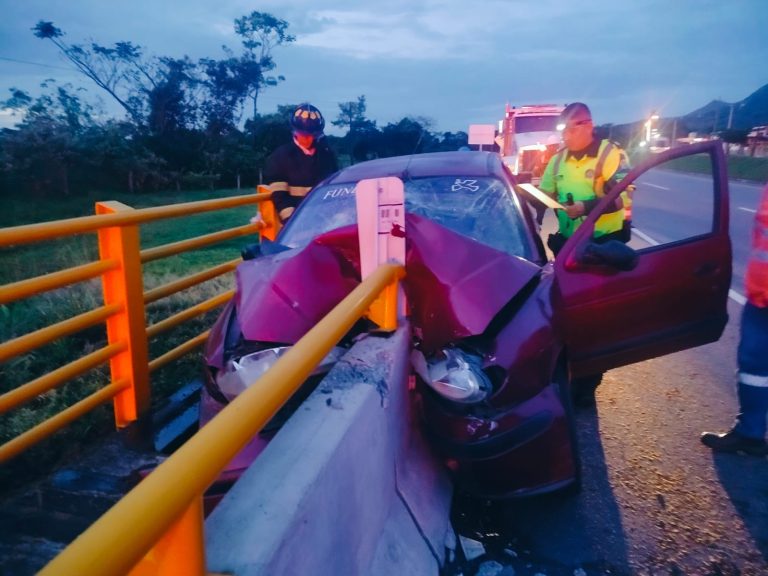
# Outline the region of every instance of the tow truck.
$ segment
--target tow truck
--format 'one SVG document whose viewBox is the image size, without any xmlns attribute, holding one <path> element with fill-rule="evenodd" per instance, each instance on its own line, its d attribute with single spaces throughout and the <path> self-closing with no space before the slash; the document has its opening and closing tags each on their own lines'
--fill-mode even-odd
<svg viewBox="0 0 768 576">
<path fill-rule="evenodd" d="M 561 134 L 557 127 L 558 119 L 565 106 L 552 104 L 528 105 L 517 107 L 506 104 L 504 118 L 501 123 L 501 131 L 497 139 L 504 162 L 518 178 L 518 182 L 528 182 L 538 185 L 547 162 L 561 145 Z"/>
</svg>

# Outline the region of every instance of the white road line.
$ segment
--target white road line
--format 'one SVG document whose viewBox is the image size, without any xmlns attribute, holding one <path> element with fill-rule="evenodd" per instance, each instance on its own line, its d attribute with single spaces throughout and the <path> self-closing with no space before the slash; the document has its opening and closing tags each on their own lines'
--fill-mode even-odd
<svg viewBox="0 0 768 576">
<path fill-rule="evenodd" d="M 756 213 L 757 210 L 744 207 L 738 207 L 738 209 L 752 213 Z"/>
<path fill-rule="evenodd" d="M 664 190 L 669 190 L 671 189 L 663 186 L 653 184 L 646 182 L 642 182 L 641 185 L 648 186 L 659 189 Z"/>
<path fill-rule="evenodd" d="M 632 228 L 632 234 L 637 236 L 644 241 L 649 244 L 655 246 L 659 245 L 659 242 L 642 232 L 636 228 Z"/>
<path fill-rule="evenodd" d="M 660 244 L 660 243 L 651 237 L 637 229 L 633 227 L 632 234 L 637 236 L 645 242 L 651 245 L 656 246 Z M 743 306 L 746 302 L 746 298 L 742 294 L 730 288 L 728 294 L 730 298 L 739 304 Z"/>
</svg>

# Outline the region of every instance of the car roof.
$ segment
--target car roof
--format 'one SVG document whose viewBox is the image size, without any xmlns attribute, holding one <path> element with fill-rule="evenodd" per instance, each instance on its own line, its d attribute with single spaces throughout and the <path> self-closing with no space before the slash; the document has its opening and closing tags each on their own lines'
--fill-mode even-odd
<svg viewBox="0 0 768 576">
<path fill-rule="evenodd" d="M 329 184 L 358 181 L 364 179 L 391 176 L 396 176 L 402 179 L 435 176 L 451 176 L 455 175 L 480 177 L 485 176 L 494 176 L 503 178 L 505 174 L 501 158 L 496 152 L 463 151 L 417 154 L 385 158 L 362 162 L 343 169 L 325 182 Z"/>
</svg>

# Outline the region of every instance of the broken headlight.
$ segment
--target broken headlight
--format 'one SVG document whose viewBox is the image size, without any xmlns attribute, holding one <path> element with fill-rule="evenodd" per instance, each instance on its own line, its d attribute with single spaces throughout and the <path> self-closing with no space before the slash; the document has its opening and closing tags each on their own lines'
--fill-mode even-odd
<svg viewBox="0 0 768 576">
<path fill-rule="evenodd" d="M 290 347 L 283 346 L 261 350 L 227 361 L 223 369 L 218 372 L 215 377 L 216 384 L 223 395 L 230 401 L 242 392 L 267 372 Z M 340 347 L 334 347 L 326 357 L 320 362 L 312 373 L 314 375 L 326 373 L 345 353 L 347 349 Z"/>
<path fill-rule="evenodd" d="M 426 384 L 446 399 L 462 403 L 474 403 L 484 400 L 492 390 L 492 384 L 488 377 L 482 369 L 482 357 L 457 348 L 447 348 L 427 359 L 419 350 L 414 350 L 412 356 L 412 363 L 416 371 Z"/>
</svg>

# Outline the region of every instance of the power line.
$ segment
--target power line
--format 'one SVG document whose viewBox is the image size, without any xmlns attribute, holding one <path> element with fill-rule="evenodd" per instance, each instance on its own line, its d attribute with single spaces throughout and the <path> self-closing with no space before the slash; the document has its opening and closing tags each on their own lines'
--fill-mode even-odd
<svg viewBox="0 0 768 576">
<path fill-rule="evenodd" d="M 5 61 L 36 66 L 41 67 L 63 70 L 72 71 L 72 68 L 65 67 L 52 65 L 29 61 L 0 56 L 0 60 Z"/>
</svg>

